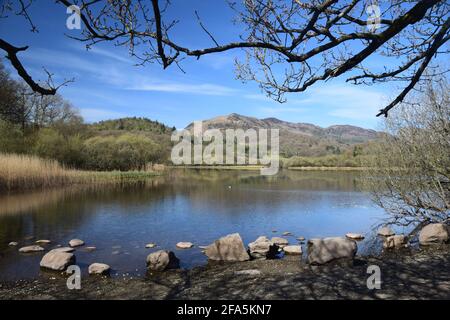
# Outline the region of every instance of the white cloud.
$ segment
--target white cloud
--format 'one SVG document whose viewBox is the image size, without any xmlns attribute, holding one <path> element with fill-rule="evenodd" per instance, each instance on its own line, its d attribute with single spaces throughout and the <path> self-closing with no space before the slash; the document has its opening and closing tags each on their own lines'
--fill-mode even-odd
<svg viewBox="0 0 450 320">
<path fill-rule="evenodd" d="M 113 60 L 114 60 L 128 64 L 132 64 L 134 62 L 127 56 L 123 55 L 119 55 L 111 52 L 107 50 L 102 49 L 94 46 L 90 50 L 89 48 L 89 52 L 109 58 Z"/>
<path fill-rule="evenodd" d="M 82 108 L 81 107 L 80 112 L 83 118 L 88 122 L 97 122 L 103 120 L 115 119 L 120 118 L 128 116 L 127 115 L 123 113 L 110 110 L 103 109 L 87 108 Z"/>
<path fill-rule="evenodd" d="M 129 90 L 146 91 L 173 92 L 174 93 L 185 93 L 205 95 L 213 95 L 222 96 L 231 95 L 237 92 L 237 90 L 232 88 L 220 85 L 212 84 L 208 83 L 196 84 L 190 84 L 178 82 L 162 82 L 158 83 L 154 82 L 146 82 L 126 88 Z"/>
<path fill-rule="evenodd" d="M 94 77 L 106 84 L 123 89 L 141 91 L 156 91 L 161 92 L 184 93 L 214 96 L 224 96 L 233 95 L 240 90 L 225 86 L 211 83 L 195 83 L 178 80 L 164 81 L 147 76 L 143 76 L 141 70 L 129 70 L 130 66 L 121 65 L 111 61 L 130 62 L 132 61 L 103 49 L 97 48 L 90 49 L 94 55 L 111 58 L 91 60 L 85 59 L 72 51 L 64 51 L 50 50 L 43 48 L 37 48 L 30 52 L 25 52 L 24 56 L 26 60 L 34 65 L 43 65 L 53 72 L 58 73 L 63 73 L 70 77 L 75 77 L 76 82 L 82 82 L 87 73 L 92 77 Z M 71 70 L 68 72 L 59 72 L 55 69 Z"/>
<path fill-rule="evenodd" d="M 319 100 L 323 100 L 323 104 L 328 103 L 330 109 L 329 115 L 337 117 L 358 120 L 369 119 L 373 119 L 378 110 L 381 109 L 386 101 L 386 96 L 381 92 L 362 86 L 356 86 L 347 84 L 318 88 L 314 94 L 314 97 L 318 97 Z"/>
<path fill-rule="evenodd" d="M 247 99 L 255 100 L 259 101 L 268 102 L 273 102 L 273 99 L 270 98 L 262 94 L 245 94 L 243 97 Z"/>
<path fill-rule="evenodd" d="M 262 112 L 278 115 L 285 113 L 302 112 L 318 110 L 329 116 L 355 120 L 373 119 L 378 110 L 383 107 L 383 105 L 386 101 L 385 95 L 381 92 L 362 86 L 356 86 L 349 84 L 343 83 L 337 84 L 323 85 L 309 88 L 306 92 L 288 95 L 286 103 L 278 106 L 261 108 Z M 246 98 L 264 101 L 271 101 L 267 98 L 262 95 L 245 95 Z M 301 104 L 302 108 L 296 108 L 296 106 Z"/>
<path fill-rule="evenodd" d="M 277 115 L 281 113 L 304 113 L 306 110 L 302 108 L 292 107 L 283 107 L 279 106 L 281 107 L 264 107 L 260 109 L 260 111 L 266 114 L 275 115 Z"/>
<path fill-rule="evenodd" d="M 203 56 L 201 60 L 200 58 L 200 63 L 204 63 L 206 66 L 210 67 L 215 70 L 220 70 L 226 68 L 230 68 L 233 64 L 235 55 L 229 52 L 227 53 L 208 55 Z"/>
</svg>

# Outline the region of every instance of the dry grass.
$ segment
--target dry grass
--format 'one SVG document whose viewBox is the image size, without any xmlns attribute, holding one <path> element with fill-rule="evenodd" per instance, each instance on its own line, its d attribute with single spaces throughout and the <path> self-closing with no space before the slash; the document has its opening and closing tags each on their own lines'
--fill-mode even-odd
<svg viewBox="0 0 450 320">
<path fill-rule="evenodd" d="M 81 184 L 106 183 L 120 183 L 125 181 L 141 179 L 156 175 L 154 172 L 95 172 L 75 170 L 65 168 L 56 161 L 43 159 L 34 156 L 10 154 L 4 154 L 0 153 L 0 190 L 28 190 L 42 188 L 48 188 L 68 185 Z"/>
</svg>

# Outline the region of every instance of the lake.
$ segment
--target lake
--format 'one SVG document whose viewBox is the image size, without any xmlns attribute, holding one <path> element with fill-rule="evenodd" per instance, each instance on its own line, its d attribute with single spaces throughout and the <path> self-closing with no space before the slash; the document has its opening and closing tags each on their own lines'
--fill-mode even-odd
<svg viewBox="0 0 450 320">
<path fill-rule="evenodd" d="M 371 253 L 373 241 L 373 229 L 385 216 L 384 211 L 372 203 L 368 194 L 358 191 L 358 172 L 311 171 L 281 171 L 277 176 L 260 176 L 258 171 L 242 171 L 184 170 L 173 169 L 168 174 L 147 182 L 124 186 L 75 187 L 41 192 L 0 196 L 0 281 L 24 279 L 48 276 L 49 272 L 41 271 L 38 264 L 44 253 L 22 254 L 17 249 L 41 239 L 47 239 L 53 241 L 44 248 L 51 249 L 58 245 L 67 246 L 70 239 L 77 238 L 84 240 L 87 246 L 96 246 L 96 251 L 87 252 L 82 246 L 75 251 L 77 263 L 86 274 L 88 264 L 95 262 L 108 263 L 112 268 L 111 276 L 145 276 L 145 259 L 148 254 L 159 249 L 171 249 L 181 259 L 181 267 L 188 268 L 208 263 L 199 247 L 208 244 L 221 236 L 236 232 L 240 233 L 246 245 L 261 235 L 280 236 L 284 232 L 291 232 L 293 236 L 287 238 L 292 244 L 297 243 L 296 237 L 302 236 L 306 238 L 332 236 L 342 236 L 349 231 L 366 234 L 366 239 L 358 244 L 358 255 Z M 195 244 L 195 248 L 183 250 L 176 249 L 175 244 L 180 241 L 189 241 Z M 154 242 L 158 248 L 146 249 L 145 245 Z M 20 244 L 16 247 L 7 246 L 12 240 Z"/>
</svg>

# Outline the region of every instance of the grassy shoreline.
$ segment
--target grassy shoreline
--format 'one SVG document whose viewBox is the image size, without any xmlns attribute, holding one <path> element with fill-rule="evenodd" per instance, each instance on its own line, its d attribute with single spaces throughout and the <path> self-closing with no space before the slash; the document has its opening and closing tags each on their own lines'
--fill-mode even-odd
<svg viewBox="0 0 450 320">
<path fill-rule="evenodd" d="M 168 166 L 168 168 L 175 169 L 186 169 L 209 170 L 241 170 L 256 171 L 264 168 L 264 166 L 252 165 L 245 166 L 245 165 L 232 166 L 228 165 L 220 166 L 222 165 L 213 165 L 209 166 L 199 165 L 197 166 Z M 368 169 L 367 167 L 333 166 L 305 166 L 297 167 L 293 166 L 291 167 L 280 167 L 280 170 L 287 170 L 310 171 L 359 171 Z"/>
<path fill-rule="evenodd" d="M 163 172 L 154 170 L 144 171 L 85 171 L 65 168 L 56 161 L 44 159 L 34 156 L 27 155 L 7 154 L 0 153 L 0 192 L 22 191 L 60 187 L 81 184 L 115 184 L 140 181 L 161 175 Z M 168 169 L 220 170 L 232 170 L 255 171 L 261 170 L 265 166 L 259 165 L 189 165 L 187 166 L 167 166 Z M 310 171 L 357 171 L 366 170 L 366 167 L 326 166 L 290 166 L 279 169 L 283 170 Z"/>
<path fill-rule="evenodd" d="M 33 156 L 12 154 L 0 154 L 0 192 L 21 191 L 50 188 L 82 184 L 114 184 L 147 179 L 161 174 L 160 172 L 152 171 L 125 171 L 127 172 L 115 171 L 104 172 L 98 171 L 87 171 L 68 169 L 60 165 L 57 161 L 44 159 Z"/>
<path fill-rule="evenodd" d="M 334 167 L 327 167 L 325 166 L 315 167 L 311 166 L 313 167 L 291 167 L 285 168 L 289 170 L 309 171 L 359 171 L 366 170 L 369 168 L 365 167 L 338 167 L 340 166 Z"/>
<path fill-rule="evenodd" d="M 265 166 L 255 165 L 197 165 L 199 166 L 192 165 L 189 165 L 185 166 L 167 166 L 168 168 L 173 169 L 187 169 L 208 170 L 240 170 L 257 171 L 264 167 Z"/>
</svg>

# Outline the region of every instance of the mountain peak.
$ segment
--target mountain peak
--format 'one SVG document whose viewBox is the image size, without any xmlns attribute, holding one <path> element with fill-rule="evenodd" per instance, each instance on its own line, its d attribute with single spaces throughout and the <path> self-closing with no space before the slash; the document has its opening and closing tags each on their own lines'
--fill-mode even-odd
<svg viewBox="0 0 450 320">
<path fill-rule="evenodd" d="M 203 121 L 203 130 L 212 129 L 226 130 L 227 129 L 278 129 L 280 138 L 280 153 L 286 156 L 298 155 L 303 156 L 319 156 L 343 151 L 352 148 L 352 145 L 363 143 L 376 139 L 378 135 L 376 131 L 349 125 L 335 125 L 324 128 L 313 124 L 305 123 L 295 123 L 281 120 L 274 117 L 260 119 L 235 113 L 219 116 L 209 119 Z M 187 128 L 188 130 L 192 129 L 192 123 Z"/>
</svg>

